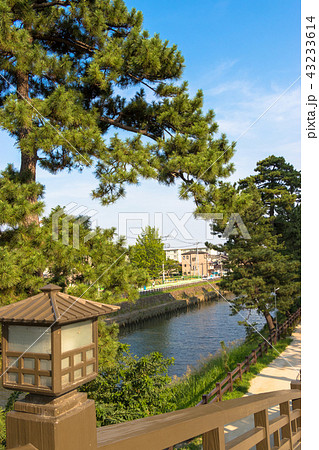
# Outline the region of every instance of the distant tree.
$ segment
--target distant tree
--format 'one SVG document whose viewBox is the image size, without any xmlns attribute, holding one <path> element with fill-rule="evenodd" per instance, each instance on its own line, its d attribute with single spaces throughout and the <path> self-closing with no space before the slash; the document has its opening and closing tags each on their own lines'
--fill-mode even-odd
<svg viewBox="0 0 319 450">
<path fill-rule="evenodd" d="M 286 162 L 284 158 L 272 155 L 258 162 L 255 169 L 256 174 L 239 181 L 239 186 L 243 188 L 247 187 L 250 182 L 254 183 L 260 192 L 262 201 L 266 208 L 267 213 L 271 218 L 279 214 L 283 209 L 287 211 L 291 209 L 296 204 L 300 204 L 301 186 L 301 174 L 291 164 Z"/>
<path fill-rule="evenodd" d="M 299 263 L 291 259 L 291 257 L 281 252 L 282 245 L 278 243 L 277 236 L 273 234 L 273 229 L 266 212 L 266 208 L 261 198 L 260 192 L 254 184 L 250 183 L 246 188 L 237 188 L 233 186 L 224 187 L 221 198 L 227 197 L 226 205 L 232 211 L 238 212 L 249 233 L 247 238 L 236 230 L 228 236 L 226 242 L 221 245 L 214 245 L 215 249 L 225 252 L 228 257 L 224 264 L 228 271 L 221 281 L 220 286 L 234 294 L 235 299 L 231 301 L 233 313 L 238 313 L 242 310 L 255 310 L 265 317 L 269 330 L 274 330 L 274 321 L 271 313 L 275 308 L 273 292 L 278 288 L 277 295 L 277 309 L 283 313 L 287 313 L 300 293 L 299 273 Z M 223 223 L 216 223 L 215 234 L 220 233 L 225 227 L 229 216 L 226 212 Z"/>
<path fill-rule="evenodd" d="M 218 128 L 213 111 L 203 112 L 203 93 L 199 91 L 190 99 L 186 82 L 180 82 L 185 61 L 175 46 L 161 40 L 158 34 L 151 36 L 143 27 L 142 13 L 133 9 L 129 12 L 123 0 L 67 0 L 42 2 L 37 0 L 2 0 L 0 8 L 0 126 L 14 138 L 21 155 L 20 176 L 32 183 L 36 181 L 37 165 L 52 173 L 64 170 L 92 168 L 99 182 L 93 194 L 105 204 L 113 202 L 125 194 L 125 185 L 136 184 L 142 178 L 152 178 L 168 185 L 180 181 L 180 195 L 184 198 L 192 197 L 198 205 L 202 202 L 207 188 L 213 186 L 218 178 L 230 175 L 234 166 L 229 162 L 234 152 L 234 143 L 229 145 L 225 135 L 216 136 Z M 30 222 L 38 222 L 38 214 L 30 212 L 25 218 Z M 33 191 L 28 198 L 32 204 L 37 201 L 37 192 Z"/>
<path fill-rule="evenodd" d="M 182 269 L 181 265 L 178 261 L 171 259 L 166 259 L 164 265 L 165 273 L 166 271 L 167 275 L 172 275 L 176 274 L 177 275 L 181 275 L 182 271 Z"/>
<path fill-rule="evenodd" d="M 135 268 L 143 269 L 148 272 L 149 277 L 154 278 L 158 277 L 163 272 L 163 264 L 165 264 L 166 258 L 164 249 L 164 245 L 159 236 L 158 230 L 154 227 L 147 226 L 138 237 L 135 245 L 130 247 L 130 261 Z"/>
<path fill-rule="evenodd" d="M 239 182 L 239 186 L 243 188 L 247 187 L 250 183 L 254 183 L 260 192 L 262 201 L 266 208 L 266 214 L 270 219 L 273 226 L 273 233 L 277 235 L 278 242 L 284 244 L 282 250 L 284 253 L 292 255 L 294 259 L 300 260 L 301 254 L 301 209 L 300 205 L 301 199 L 301 174 L 291 164 L 286 162 L 284 158 L 272 155 L 258 162 L 255 169 L 256 175 L 251 176 Z"/>
</svg>

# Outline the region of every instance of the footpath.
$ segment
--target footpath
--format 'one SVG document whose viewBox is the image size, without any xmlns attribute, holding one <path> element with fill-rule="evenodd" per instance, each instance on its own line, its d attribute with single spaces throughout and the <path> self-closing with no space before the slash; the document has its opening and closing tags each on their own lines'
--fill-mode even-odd
<svg viewBox="0 0 319 450">
<path fill-rule="evenodd" d="M 292 335 L 293 340 L 289 346 L 274 360 L 255 377 L 251 382 L 250 388 L 246 395 L 250 395 L 279 390 L 290 389 L 290 383 L 298 378 L 301 367 L 301 325 L 298 325 Z M 225 426 L 225 437 L 226 443 L 239 435 L 253 428 L 254 426 L 253 416 L 249 416 L 242 420 L 234 422 Z M 269 418 L 272 419 L 279 415 L 279 406 L 269 409 Z"/>
</svg>

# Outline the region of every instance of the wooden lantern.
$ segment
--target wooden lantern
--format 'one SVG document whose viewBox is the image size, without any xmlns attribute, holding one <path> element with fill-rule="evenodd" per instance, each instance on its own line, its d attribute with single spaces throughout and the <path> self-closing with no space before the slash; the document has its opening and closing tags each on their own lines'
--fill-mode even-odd
<svg viewBox="0 0 319 450">
<path fill-rule="evenodd" d="M 0 320 L 2 324 L 2 360 L 3 388 L 30 392 L 51 396 L 58 396 L 72 390 L 96 377 L 98 370 L 98 343 L 97 320 L 98 316 L 108 314 L 120 308 L 117 306 L 107 305 L 61 293 L 61 287 L 50 284 L 41 289 L 41 293 L 22 301 L 0 308 Z"/>
</svg>

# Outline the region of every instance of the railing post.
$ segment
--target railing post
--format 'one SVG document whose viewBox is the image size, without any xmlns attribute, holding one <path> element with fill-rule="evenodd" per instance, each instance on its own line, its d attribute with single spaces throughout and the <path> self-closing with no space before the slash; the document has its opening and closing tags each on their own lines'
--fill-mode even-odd
<svg viewBox="0 0 319 450">
<path fill-rule="evenodd" d="M 203 450 L 225 450 L 225 446 L 224 427 L 222 426 L 208 432 L 204 434 L 202 438 Z"/>
<path fill-rule="evenodd" d="M 216 387 L 218 390 L 217 396 L 218 396 L 219 401 L 222 401 L 222 396 L 221 387 L 221 383 L 216 383 Z"/>
<path fill-rule="evenodd" d="M 252 351 L 254 359 L 254 364 L 258 363 L 257 362 L 257 357 L 256 350 L 254 350 Z"/>
<path fill-rule="evenodd" d="M 230 388 L 229 391 L 232 392 L 233 390 L 233 385 L 232 372 L 228 372 L 229 380 L 230 384 Z"/>
<path fill-rule="evenodd" d="M 301 410 L 301 398 L 297 399 L 292 400 L 292 409 L 294 410 L 298 409 Z M 301 390 L 301 382 L 299 381 L 294 381 L 292 382 L 291 383 L 291 389 L 296 389 Z M 296 421 L 297 429 L 301 427 L 301 417 L 300 417 L 296 419 Z M 297 431 L 296 429 L 295 431 Z"/>
<path fill-rule="evenodd" d="M 208 404 L 208 394 L 203 394 L 202 397 L 202 404 Z"/>
<path fill-rule="evenodd" d="M 263 355 L 263 343 L 260 343 L 259 345 L 260 353 L 260 357 L 264 356 Z"/>
<path fill-rule="evenodd" d="M 249 371 L 250 365 L 249 356 L 246 356 L 246 370 L 244 371 Z"/>
<path fill-rule="evenodd" d="M 240 380 L 242 380 L 242 368 L 241 363 L 237 363 L 237 364 L 239 375 Z"/>
<path fill-rule="evenodd" d="M 256 444 L 256 450 L 270 450 L 270 440 L 269 429 L 268 410 L 266 409 L 261 411 L 254 414 L 254 419 L 255 427 L 263 427 L 265 430 L 265 438 L 260 442 Z"/>
<path fill-rule="evenodd" d="M 288 438 L 290 443 L 290 448 L 293 449 L 292 438 L 291 418 L 290 417 L 290 408 L 289 401 L 280 404 L 280 415 L 286 415 L 288 419 L 288 424 L 283 426 L 282 429 L 282 437 L 283 439 Z"/>
</svg>

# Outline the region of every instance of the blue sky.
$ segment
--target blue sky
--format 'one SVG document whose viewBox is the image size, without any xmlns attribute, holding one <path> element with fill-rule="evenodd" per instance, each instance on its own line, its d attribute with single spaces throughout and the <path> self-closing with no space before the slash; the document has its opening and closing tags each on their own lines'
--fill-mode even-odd
<svg viewBox="0 0 319 450">
<path fill-rule="evenodd" d="M 256 162 L 272 154 L 282 156 L 300 170 L 300 80 L 296 81 L 300 74 L 300 1 L 292 0 L 271 1 L 231 0 L 220 1 L 208 0 L 197 2 L 186 0 L 162 1 L 130 0 L 126 4 L 143 12 L 145 28 L 176 44 L 185 58 L 184 79 L 188 80 L 190 92 L 194 94 L 199 88 L 204 91 L 204 109 L 214 109 L 220 132 L 225 132 L 231 141 L 239 138 L 234 159 L 236 171 L 230 179 L 234 181 L 253 173 Z M 154 182 L 141 182 L 139 186 L 128 188 L 126 198 L 109 207 L 102 207 L 98 201 L 91 200 L 90 193 L 96 185 L 95 177 L 87 170 L 81 174 L 64 172 L 54 176 L 38 169 L 38 181 L 45 185 L 47 211 L 58 204 L 66 205 L 73 201 L 97 212 L 94 217 L 99 225 L 105 227 L 118 227 L 118 213 L 149 213 L 150 225 L 154 223 L 154 212 L 163 214 L 163 234 L 168 236 L 175 227 L 166 214 L 172 211 L 179 219 L 194 209 L 192 203 L 178 200 L 177 187 L 165 187 Z M 182 246 L 206 240 L 205 224 L 189 218 L 187 225 L 191 238 L 179 233 L 176 239 L 165 240 L 171 246 Z M 1 169 L 11 162 L 19 168 L 19 155 L 12 141 L 5 132 L 0 131 Z M 253 126 L 249 127 L 282 95 L 280 99 Z M 130 221 L 130 226 L 139 225 L 139 221 Z M 283 95 L 281 94 L 295 82 L 293 86 Z M 134 242 L 131 235 L 129 243 Z"/>
</svg>

